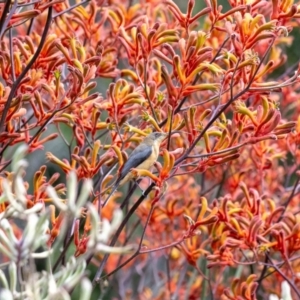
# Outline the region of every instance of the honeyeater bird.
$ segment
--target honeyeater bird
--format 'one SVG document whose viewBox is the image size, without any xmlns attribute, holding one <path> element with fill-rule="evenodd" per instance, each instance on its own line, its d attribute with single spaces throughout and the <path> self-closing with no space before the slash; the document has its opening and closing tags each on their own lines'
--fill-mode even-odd
<svg viewBox="0 0 300 300">
<path fill-rule="evenodd" d="M 153 132 L 144 138 L 144 139 L 132 152 L 129 156 L 128 159 L 123 166 L 116 181 L 115 182 L 109 195 L 104 202 L 103 208 L 111 196 L 116 190 L 120 186 L 133 179 L 134 175 L 129 171 L 133 168 L 138 169 L 143 169 L 150 170 L 150 169 L 156 161 L 158 157 L 159 153 L 159 148 L 162 142 L 167 136 L 168 134 L 160 132 Z"/>
</svg>

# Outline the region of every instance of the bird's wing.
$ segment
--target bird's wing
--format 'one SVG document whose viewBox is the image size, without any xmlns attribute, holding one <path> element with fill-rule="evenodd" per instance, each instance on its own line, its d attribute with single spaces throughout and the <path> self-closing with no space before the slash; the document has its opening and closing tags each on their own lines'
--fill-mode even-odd
<svg viewBox="0 0 300 300">
<path fill-rule="evenodd" d="M 119 179 L 121 180 L 123 178 L 130 172 L 130 169 L 138 167 L 141 163 L 145 161 L 151 155 L 152 151 L 152 146 L 141 144 L 131 153 L 128 159 L 124 165 L 121 171 Z"/>
<path fill-rule="evenodd" d="M 140 144 L 137 148 L 133 150 L 128 159 L 124 165 L 118 178 L 114 184 L 112 190 L 109 195 L 104 202 L 102 206 L 103 207 L 105 206 L 107 202 L 110 198 L 113 193 L 115 192 L 123 178 L 130 172 L 130 169 L 138 167 L 141 163 L 145 161 L 151 155 L 152 151 L 152 146 L 147 145 L 143 144 Z"/>
</svg>

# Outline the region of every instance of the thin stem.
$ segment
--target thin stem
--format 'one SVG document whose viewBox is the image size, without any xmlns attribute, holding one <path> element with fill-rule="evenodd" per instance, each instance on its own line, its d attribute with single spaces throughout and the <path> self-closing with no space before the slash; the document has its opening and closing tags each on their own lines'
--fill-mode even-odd
<svg viewBox="0 0 300 300">
<path fill-rule="evenodd" d="M 295 195 L 297 189 L 300 181 L 300 176 L 298 176 L 293 188 L 293 189 L 289 197 L 285 203 L 283 204 L 284 208 L 278 221 L 279 222 L 281 221 L 286 210 L 289 204 Z"/>
<path fill-rule="evenodd" d="M 228 37 L 223 41 L 222 45 L 219 48 L 216 54 L 213 58 L 209 63 L 212 64 L 217 58 L 225 45 L 229 39 L 229 37 Z M 182 106 L 186 101 L 188 98 L 189 97 L 184 97 L 180 103 L 179 103 L 174 112 L 174 114 L 176 114 L 180 111 Z M 205 71 L 201 71 L 196 77 L 192 84 L 194 86 L 201 77 L 204 72 Z M 160 123 L 159 126 L 162 127 L 167 121 L 167 119 L 166 119 Z"/>
<path fill-rule="evenodd" d="M 266 50 L 266 51 L 258 66 L 248 84 L 245 88 L 229 100 L 215 115 L 214 118 L 210 119 L 210 120 L 204 128 L 199 135 L 194 141 L 190 147 L 187 150 L 184 155 L 179 158 L 175 163 L 175 167 L 176 166 L 186 159 L 204 135 L 206 131 L 210 128 L 217 118 L 235 101 L 248 91 L 250 87 L 262 64 L 270 50 L 274 42 L 274 38 Z"/>
<path fill-rule="evenodd" d="M 53 9 L 51 5 L 48 10 L 48 13 L 46 22 L 40 42 L 38 47 L 36 51 L 30 61 L 26 66 L 22 72 L 12 85 L 12 87 L 3 110 L 1 119 L 0 124 L 0 132 L 3 132 L 3 130 L 8 112 L 14 96 L 17 91 L 18 88 L 20 83 L 33 65 L 37 59 L 40 54 L 43 47 L 45 43 L 48 33 L 52 20 L 52 11 Z M 0 28 L 4 29 L 1 26 L 1 21 L 0 24 Z M 14 2 L 17 3 L 17 1 Z"/>
<path fill-rule="evenodd" d="M 15 71 L 14 59 L 13 48 L 12 40 L 13 38 L 12 34 L 12 30 L 10 27 L 9 32 L 9 48 L 11 60 L 11 71 L 13 83 L 16 80 Z"/>
<path fill-rule="evenodd" d="M 121 233 L 129 220 L 139 206 L 150 192 L 154 186 L 156 184 L 152 183 L 147 189 L 144 194 L 137 201 L 131 208 L 128 213 L 123 220 L 120 225 L 112 239 L 109 246 L 113 247 L 116 243 Z M 109 254 L 106 254 L 101 262 L 101 263 L 99 267 L 93 280 L 93 284 L 94 286 L 98 283 L 100 282 L 100 278 L 109 257 Z"/>
<path fill-rule="evenodd" d="M 56 270 L 60 263 L 63 259 L 64 258 L 67 251 L 73 240 L 74 234 L 72 234 L 68 240 L 64 245 L 63 251 L 60 254 L 60 255 L 53 266 L 52 271 L 53 273 Z"/>
<path fill-rule="evenodd" d="M 16 7 L 17 3 L 17 1 L 15 1 L 15 3 L 8 16 L 6 15 L 8 14 L 11 3 L 11 0 L 7 0 L 2 13 L 0 21 L 0 39 L 1 41 L 3 37 L 3 33 L 4 33 L 6 29 L 6 25 L 7 25 Z"/>
<path fill-rule="evenodd" d="M 297 295 L 299 300 L 300 298 L 300 290 L 295 286 L 294 282 L 291 281 L 273 262 L 268 253 L 266 253 L 266 255 L 268 258 L 268 259 L 271 263 L 271 267 L 274 267 L 279 274 L 288 282 L 290 286 L 294 291 Z"/>
<path fill-rule="evenodd" d="M 69 12 L 75 8 L 84 4 L 90 2 L 90 0 L 87 0 L 83 1 L 79 3 L 77 3 L 71 6 L 65 10 L 60 12 L 53 16 L 53 20 L 54 19 L 68 12 Z"/>
<path fill-rule="evenodd" d="M 104 268 L 109 256 L 109 253 L 105 255 L 101 263 L 93 280 L 93 284 L 94 286 L 97 282 L 98 284 L 102 278 L 105 278 L 113 274 L 123 267 L 125 265 L 132 260 L 138 255 L 140 254 L 140 251 L 145 233 L 154 209 L 156 205 L 152 205 L 146 221 L 146 222 L 142 235 L 138 248 L 138 249 L 136 253 L 110 273 L 100 278 Z M 117 231 L 110 244 L 111 247 L 113 247 L 126 224 L 131 216 L 144 199 L 142 195 L 139 200 L 135 203 L 126 216 L 119 227 Z"/>
<path fill-rule="evenodd" d="M 141 254 L 150 253 L 159 251 L 170 248 L 176 246 L 180 244 L 184 241 L 184 237 L 179 240 L 167 245 L 162 246 L 157 248 L 151 249 L 143 250 L 139 252 Z"/>
<path fill-rule="evenodd" d="M 156 117 L 155 111 L 152 104 L 151 100 L 150 100 L 147 88 L 147 62 L 148 61 L 144 60 L 144 84 L 142 81 L 136 68 L 135 69 L 136 74 L 140 82 L 140 83 L 144 90 L 148 103 L 152 113 L 154 119 L 157 124 L 158 122 L 158 121 Z"/>
<path fill-rule="evenodd" d="M 285 208 L 282 212 L 278 220 L 279 223 L 283 217 L 284 214 L 287 208 L 287 207 L 294 196 L 295 194 L 296 189 L 299 183 L 300 178 L 299 175 L 294 185 L 294 187 L 289 197 L 284 206 Z M 257 292 L 258 290 L 259 292 L 260 287 L 262 283 L 263 279 L 270 275 L 271 274 L 265 275 L 267 271 L 267 264 L 269 257 L 266 252 L 263 270 L 262 270 L 259 278 L 257 282 L 258 282 Z"/>
</svg>

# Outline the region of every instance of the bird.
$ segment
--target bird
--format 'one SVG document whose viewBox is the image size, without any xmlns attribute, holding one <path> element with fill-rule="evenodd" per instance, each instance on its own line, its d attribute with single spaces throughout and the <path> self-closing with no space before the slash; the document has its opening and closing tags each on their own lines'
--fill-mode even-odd
<svg viewBox="0 0 300 300">
<path fill-rule="evenodd" d="M 134 175 L 129 171 L 133 168 L 138 169 L 144 169 L 149 170 L 157 160 L 159 153 L 159 148 L 164 139 L 169 135 L 167 133 L 159 132 L 153 132 L 146 136 L 142 142 L 135 148 L 129 156 L 128 159 L 122 167 L 118 177 L 114 184 L 110 193 L 104 202 L 103 207 L 105 206 L 107 202 L 115 191 L 116 191 L 118 187 L 133 179 Z"/>
</svg>

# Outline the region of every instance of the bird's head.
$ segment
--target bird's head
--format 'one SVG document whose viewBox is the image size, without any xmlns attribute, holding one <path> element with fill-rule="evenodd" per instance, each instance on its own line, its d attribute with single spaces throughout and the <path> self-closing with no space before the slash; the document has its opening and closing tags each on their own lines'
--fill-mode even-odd
<svg viewBox="0 0 300 300">
<path fill-rule="evenodd" d="M 145 138 L 144 142 L 149 143 L 154 143 L 154 142 L 159 144 L 160 146 L 161 142 L 169 135 L 167 133 L 159 132 L 154 132 L 150 134 Z"/>
</svg>

